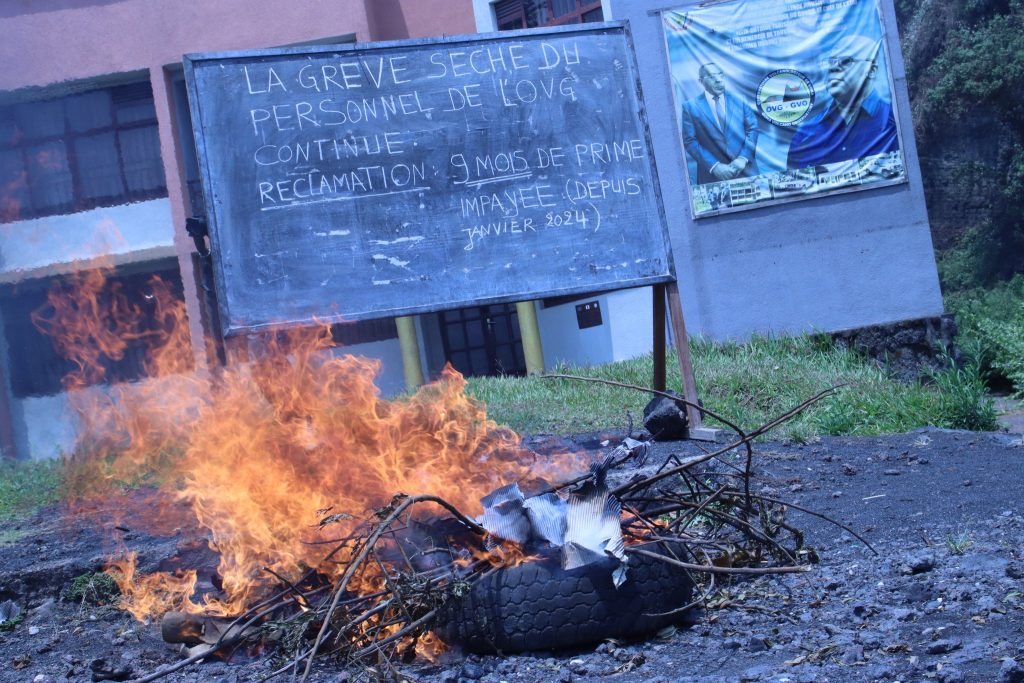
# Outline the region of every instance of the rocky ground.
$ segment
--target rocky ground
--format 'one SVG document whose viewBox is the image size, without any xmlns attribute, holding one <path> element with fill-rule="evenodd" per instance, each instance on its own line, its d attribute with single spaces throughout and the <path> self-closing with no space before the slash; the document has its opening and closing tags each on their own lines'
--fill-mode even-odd
<svg viewBox="0 0 1024 683">
<path fill-rule="evenodd" d="M 921 430 L 907 434 L 873 438 L 831 438 L 808 444 L 768 443 L 757 446 L 758 488 L 843 521 L 869 541 L 875 552 L 828 522 L 790 510 L 789 521 L 801 526 L 822 560 L 811 573 L 738 582 L 716 590 L 705 607 L 674 629 L 637 643 L 606 642 L 582 651 L 487 657 L 451 655 L 439 664 L 412 664 L 401 670 L 407 680 L 433 683 L 538 681 L 543 683 L 586 681 L 665 683 L 672 681 L 887 681 L 977 681 L 1024 682 L 1024 446 L 1020 435 Z M 118 609 L 70 599 L 67 592 L 75 577 L 98 569 L 103 560 L 102 536 L 83 521 L 69 522 L 52 511 L 0 530 L 0 603 L 11 601 L 26 613 L 12 628 L 0 630 L 0 681 L 137 680 L 180 659 L 180 653 L 162 641 L 157 626 L 139 624 Z M 258 680 L 273 669 L 268 656 L 230 664 L 218 662 L 192 666 L 160 679 L 165 681 L 226 682 Z M 131 532 L 127 541 L 152 561 L 172 555 L 179 539 Z M 356 681 L 366 674 L 338 671 L 325 662 L 312 679 L 318 681 Z M 651 461 L 676 453 L 696 453 L 700 443 L 657 444 Z"/>
</svg>

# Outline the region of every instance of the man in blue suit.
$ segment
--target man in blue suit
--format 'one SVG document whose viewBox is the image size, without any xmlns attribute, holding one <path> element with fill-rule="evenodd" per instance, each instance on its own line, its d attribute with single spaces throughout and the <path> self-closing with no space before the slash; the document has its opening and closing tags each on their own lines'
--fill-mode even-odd
<svg viewBox="0 0 1024 683">
<path fill-rule="evenodd" d="M 882 55 L 881 41 L 855 35 L 844 37 L 823 62 L 827 75 L 827 82 L 831 101 L 824 111 L 802 123 L 793 135 L 788 154 L 787 168 L 798 169 L 860 159 L 897 150 L 899 143 L 892 102 L 882 99 L 875 90 L 875 81 Z"/>
<path fill-rule="evenodd" d="M 684 147 L 697 167 L 697 185 L 757 175 L 755 156 L 758 132 L 756 116 L 752 108 L 737 97 L 727 94 L 723 72 L 715 63 L 707 63 L 700 66 L 698 77 L 706 92 L 682 104 L 682 131 Z"/>
</svg>

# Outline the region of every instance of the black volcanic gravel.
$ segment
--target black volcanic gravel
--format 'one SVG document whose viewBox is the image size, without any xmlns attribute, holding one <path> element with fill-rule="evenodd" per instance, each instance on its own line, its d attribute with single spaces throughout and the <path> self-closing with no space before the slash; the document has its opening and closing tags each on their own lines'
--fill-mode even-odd
<svg viewBox="0 0 1024 683">
<path fill-rule="evenodd" d="M 685 624 L 639 643 L 604 643 L 584 651 L 484 657 L 450 654 L 440 664 L 412 664 L 399 669 L 405 680 L 428 683 L 609 681 L 642 683 L 764 681 L 801 683 L 864 681 L 954 683 L 960 681 L 1024 682 L 1024 450 L 1020 436 L 927 429 L 906 434 L 867 438 L 828 438 L 809 444 L 769 443 L 756 445 L 757 489 L 837 518 L 864 536 L 879 554 L 875 555 L 849 534 L 821 520 L 791 511 L 787 519 L 803 529 L 822 561 L 809 573 L 735 582 L 720 589 L 707 609 L 692 613 Z M 92 681 L 94 669 L 141 677 L 180 659 L 179 651 L 161 641 L 158 625 L 142 625 L 115 608 L 83 606 L 60 598 L 72 577 L 102 566 L 101 535 L 80 522 L 67 522 L 48 510 L 31 520 L 0 526 L 0 600 L 15 600 L 28 614 L 12 631 L 0 631 L 0 681 L 36 682 Z M 160 680 L 228 683 L 258 680 L 273 669 L 265 656 L 237 664 L 213 663 L 192 666 Z M 130 532 L 127 541 L 151 567 L 174 552 L 179 540 Z M 369 680 L 364 673 L 339 671 L 324 660 L 311 678 L 317 682 Z M 695 454 L 700 443 L 656 443 L 647 467 L 673 454 Z"/>
</svg>

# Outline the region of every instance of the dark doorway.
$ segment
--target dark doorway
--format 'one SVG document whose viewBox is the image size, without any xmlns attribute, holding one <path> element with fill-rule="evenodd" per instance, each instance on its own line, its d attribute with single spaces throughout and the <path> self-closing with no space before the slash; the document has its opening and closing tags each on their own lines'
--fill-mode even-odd
<svg viewBox="0 0 1024 683">
<path fill-rule="evenodd" d="M 488 306 L 474 307 L 442 312 L 439 317 L 445 356 L 452 366 L 465 376 L 508 375 L 526 375 L 526 368 L 518 319 L 515 306 L 510 304 L 497 304 Z"/>
</svg>

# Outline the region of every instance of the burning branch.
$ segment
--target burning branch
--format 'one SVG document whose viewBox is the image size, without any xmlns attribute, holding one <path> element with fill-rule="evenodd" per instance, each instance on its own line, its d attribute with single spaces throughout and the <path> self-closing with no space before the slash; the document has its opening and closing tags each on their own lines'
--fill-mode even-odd
<svg viewBox="0 0 1024 683">
<path fill-rule="evenodd" d="M 298 629 L 287 662 L 270 676 L 302 670 L 302 681 L 308 680 L 315 660 L 328 653 L 345 666 L 370 659 L 377 667 L 408 659 L 445 617 L 445 606 L 469 593 L 478 582 L 503 570 L 501 558 L 486 549 L 516 545 L 495 536 L 495 530 L 469 517 L 444 498 L 435 495 L 397 496 L 362 526 L 343 537 L 325 559 L 343 558 L 343 572 L 335 579 L 310 589 L 318 571 L 312 569 L 294 583 L 280 576 L 281 591 L 216 629 L 220 636 L 172 668 L 152 674 L 141 681 L 150 681 L 243 641 L 259 640 L 266 632 L 256 627 L 269 621 Z M 783 519 L 787 507 L 815 513 L 750 491 L 752 440 L 833 392 L 828 389 L 767 424 L 747 433 L 737 429 L 739 438 L 717 450 L 687 459 L 676 459 L 649 476 L 608 489 L 603 478 L 643 455 L 647 445 L 629 440 L 609 455 L 593 472 L 541 488 L 539 492 L 562 500 L 602 486 L 624 510 L 619 521 L 626 544 L 625 557 L 665 564 L 675 571 L 710 577 L 800 573 L 811 569 L 795 559 L 803 543 L 802 534 Z M 410 552 L 410 535 L 424 516 L 413 511 L 426 504 L 442 508 L 449 523 L 437 545 Z M 707 464 L 740 447 L 748 454 L 747 466 L 734 472 L 705 468 Z M 657 616 L 670 616 L 699 603 L 700 599 Z M 509 498 L 490 496 L 507 510 Z M 351 590 L 358 577 L 365 594 Z M 163 624 L 177 623 L 182 617 L 172 614 Z M 348 516 L 332 515 L 326 523 L 336 522 Z M 380 589 L 365 593 L 365 585 L 377 585 Z M 459 559 L 472 550 L 476 560 Z M 417 564 L 429 558 L 432 567 Z M 710 595 L 711 580 L 702 600 Z M 845 525 L 838 525 L 861 539 Z"/>
<path fill-rule="evenodd" d="M 200 571 L 139 577 L 131 560 L 115 568 L 129 607 L 141 620 L 163 612 L 166 639 L 193 645 L 189 658 L 140 680 L 150 682 L 217 652 L 226 655 L 248 644 L 277 645 L 282 673 L 302 671 L 306 681 L 318 657 L 385 669 L 418 653 L 442 648 L 439 638 L 491 650 L 554 644 L 504 638 L 504 626 L 486 622 L 502 612 L 475 610 L 482 593 L 503 594 L 516 571 L 557 583 L 584 576 L 594 596 L 600 583 L 605 611 L 642 610 L 627 621 L 652 625 L 689 607 L 697 577 L 705 577 L 707 596 L 716 576 L 807 571 L 797 560 L 804 538 L 785 518 L 787 508 L 804 509 L 751 492 L 753 440 L 835 391 L 830 388 L 750 433 L 702 406 L 693 406 L 735 430 L 734 442 L 690 459 L 672 456 L 654 475 L 626 481 L 619 471 L 645 460 L 649 445 L 627 439 L 583 476 L 580 457 L 541 459 L 486 416 L 484 406 L 466 395 L 464 379 L 452 370 L 403 401 L 381 400 L 374 384 L 375 362 L 335 354 L 327 329 L 288 331 L 249 341 L 252 356 L 209 377 L 191 373 L 184 308 L 160 297 L 159 283 L 152 283 L 160 326 L 142 325 L 139 308 L 123 305 L 98 272 L 68 291 L 55 291 L 35 322 L 64 341 L 56 343 L 81 369 L 69 381 L 84 428 L 75 475 L 83 490 L 109 496 L 97 483 L 137 481 L 156 472 L 165 483 L 164 497 L 190 509 L 219 564 L 215 577 L 199 580 Z M 123 340 L 141 340 L 149 351 L 150 380 L 85 390 L 123 350 Z M 633 602 L 645 577 L 675 591 L 676 604 Z M 739 468 L 721 457 L 735 450 L 746 456 Z M 633 386 L 687 406 L 685 398 Z M 572 643 L 606 635 L 572 633 Z M 551 376 L 625 386 L 608 380 Z M 396 496 L 380 507 L 395 490 L 420 494 Z M 530 591 L 520 583 L 516 596 Z"/>
</svg>

